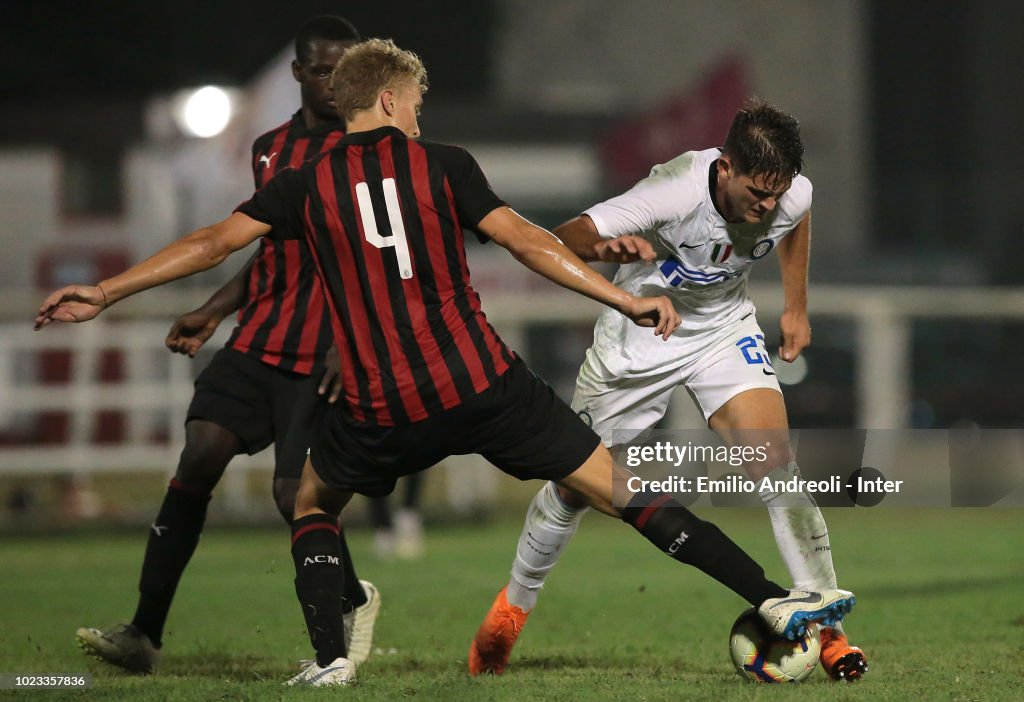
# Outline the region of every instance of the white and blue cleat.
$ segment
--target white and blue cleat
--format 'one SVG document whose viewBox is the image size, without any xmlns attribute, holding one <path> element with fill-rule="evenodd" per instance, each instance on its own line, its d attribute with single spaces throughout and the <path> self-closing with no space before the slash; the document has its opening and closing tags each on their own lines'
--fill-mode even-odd
<svg viewBox="0 0 1024 702">
<path fill-rule="evenodd" d="M 761 617 L 776 634 L 791 640 L 798 640 L 803 634 L 810 623 L 817 623 L 824 626 L 832 626 L 843 619 L 854 607 L 856 600 L 852 592 L 836 589 L 819 592 L 792 590 L 787 597 L 771 598 L 762 603 L 758 609 L 758 613 Z"/>
</svg>

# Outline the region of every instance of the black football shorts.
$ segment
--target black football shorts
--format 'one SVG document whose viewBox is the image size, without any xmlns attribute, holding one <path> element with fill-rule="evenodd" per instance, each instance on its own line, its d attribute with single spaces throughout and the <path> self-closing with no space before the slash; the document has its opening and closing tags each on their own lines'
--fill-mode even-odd
<svg viewBox="0 0 1024 702">
<path fill-rule="evenodd" d="M 393 490 L 399 477 L 423 470 L 451 455 L 479 454 L 501 470 L 519 479 L 560 480 L 580 467 L 593 453 L 600 443 L 599 437 L 540 379 L 518 358 L 489 388 L 458 406 L 416 423 L 385 427 L 355 423 L 342 405 L 322 405 L 317 413 L 310 452 L 314 469 L 323 481 L 336 488 L 374 497 L 387 495 Z"/>
<path fill-rule="evenodd" d="M 275 478 L 300 478 L 310 443 L 311 430 L 316 408 L 322 400 L 317 393 L 320 377 L 319 373 L 308 376 L 277 368 L 233 349 L 221 348 L 195 381 L 195 392 L 188 410 L 186 422 L 199 419 L 212 422 L 230 431 L 240 439 L 244 453 L 252 455 L 275 443 Z"/>
</svg>

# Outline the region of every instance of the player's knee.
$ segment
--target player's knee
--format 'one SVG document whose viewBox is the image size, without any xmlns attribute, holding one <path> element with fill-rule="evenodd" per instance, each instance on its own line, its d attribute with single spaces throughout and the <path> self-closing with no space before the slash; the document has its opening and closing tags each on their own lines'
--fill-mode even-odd
<svg viewBox="0 0 1024 702">
<path fill-rule="evenodd" d="M 186 443 L 181 453 L 175 477 L 179 482 L 211 491 L 218 482 L 231 459 L 241 450 L 240 442 L 234 434 L 213 423 L 197 420 L 188 423 L 186 427 Z"/>
<path fill-rule="evenodd" d="M 295 497 L 294 518 L 296 519 L 318 512 L 323 512 L 337 517 L 353 495 L 351 491 L 331 488 L 324 485 L 319 485 L 313 480 L 304 477 L 299 484 Z"/>
<path fill-rule="evenodd" d="M 287 524 L 292 522 L 296 504 L 296 496 L 299 484 L 299 480 L 293 479 L 275 479 L 273 483 L 273 495 L 277 509 Z"/>
<path fill-rule="evenodd" d="M 576 504 L 580 501 L 598 511 L 616 518 L 620 516 L 620 500 L 616 499 L 616 494 L 619 483 L 625 484 L 625 478 L 629 474 L 614 464 L 610 451 L 599 443 L 589 458 L 578 468 L 570 474 L 558 481 L 559 492 L 555 494 L 556 499 L 565 488 L 570 493 L 575 493 L 576 498 L 572 504 Z"/>
<path fill-rule="evenodd" d="M 574 488 L 567 488 L 562 484 L 558 484 L 558 489 L 555 493 L 555 500 L 561 501 L 561 495 L 565 494 L 570 496 L 574 504 L 570 505 L 567 501 L 561 504 L 561 508 L 568 514 L 574 515 L 572 520 L 578 520 L 580 515 L 584 512 L 586 507 L 591 507 L 604 514 L 617 518 L 621 517 L 621 510 L 615 503 L 613 496 L 603 489 L 592 489 L 588 486 L 581 486 L 578 490 Z"/>
<path fill-rule="evenodd" d="M 181 454 L 175 475 L 175 479 L 181 483 L 197 489 L 212 491 L 221 478 L 230 458 L 221 456 L 214 452 L 210 452 L 201 447 L 189 446 L 187 443 Z"/>
<path fill-rule="evenodd" d="M 754 451 L 755 458 L 745 464 L 745 471 L 752 480 L 759 480 L 779 469 L 786 468 L 793 460 L 789 443 L 784 437 L 773 437 L 750 446 Z"/>
</svg>

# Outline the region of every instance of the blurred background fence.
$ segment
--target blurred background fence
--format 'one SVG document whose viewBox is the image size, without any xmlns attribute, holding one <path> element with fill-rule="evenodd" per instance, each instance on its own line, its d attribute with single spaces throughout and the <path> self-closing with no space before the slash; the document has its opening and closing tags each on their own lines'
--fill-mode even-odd
<svg viewBox="0 0 1024 702">
<path fill-rule="evenodd" d="M 133 522 L 148 515 L 144 505 L 134 505 L 135 492 L 117 489 L 118 482 L 171 473 L 184 440 L 184 417 L 192 392 L 192 377 L 225 340 L 231 324 L 224 324 L 195 361 L 168 353 L 162 342 L 173 316 L 191 298 L 205 297 L 205 289 L 185 295 L 159 291 L 125 304 L 94 323 L 33 332 L 28 321 L 7 315 L 0 325 L 0 486 L 5 492 L 8 523 L 23 519 L 34 501 L 63 510 L 65 517 Z M 1019 426 L 1022 419 L 1016 398 L 998 391 L 1002 365 L 984 361 L 1001 350 L 976 340 L 1002 337 L 1007 329 L 1024 325 L 1024 290 L 963 289 L 952 297 L 941 289 L 819 285 L 813 290 L 814 345 L 793 365 L 775 360 L 794 428 L 918 429 Z M 568 399 L 598 309 L 593 302 L 556 291 L 513 293 L 482 290 L 486 312 L 501 334 Z M 466 457 L 447 460 L 435 479 L 438 502 L 429 512 L 451 515 L 480 513 L 495 504 L 502 481 L 480 458 Z M 219 490 L 220 517 L 240 521 L 276 519 L 268 488 L 273 462 L 272 449 L 235 459 Z M 930 350 L 936 337 L 948 337 L 989 374 L 963 370 L 953 356 L 934 367 Z M 703 424 L 686 394 L 679 392 L 661 429 L 696 429 Z M 769 335 L 783 303 L 776 287 L 759 285 L 752 292 Z M 27 298 L 15 309 L 32 308 Z M 155 492 L 164 482 L 150 479 Z"/>
</svg>

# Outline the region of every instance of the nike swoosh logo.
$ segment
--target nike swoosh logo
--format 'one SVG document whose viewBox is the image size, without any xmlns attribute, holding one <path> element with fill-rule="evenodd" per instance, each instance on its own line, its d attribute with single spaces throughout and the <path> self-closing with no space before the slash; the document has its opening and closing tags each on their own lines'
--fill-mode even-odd
<svg viewBox="0 0 1024 702">
<path fill-rule="evenodd" d="M 828 533 L 827 532 L 825 533 L 820 535 L 816 535 L 811 537 L 812 540 L 817 540 L 828 537 Z"/>
<path fill-rule="evenodd" d="M 775 607 L 785 604 L 796 602 L 804 602 L 814 604 L 821 601 L 821 595 L 816 593 L 800 598 L 788 598 L 783 601 L 776 604 L 769 608 L 769 611 Z"/>
<path fill-rule="evenodd" d="M 689 245 L 685 243 L 681 243 L 679 246 L 682 248 L 690 249 L 694 249 L 699 248 L 705 245 L 706 244 L 702 243 L 694 245 Z"/>
<path fill-rule="evenodd" d="M 762 369 L 763 374 L 767 376 L 772 376 L 776 375 L 776 373 L 768 370 L 766 369 Z"/>
</svg>

